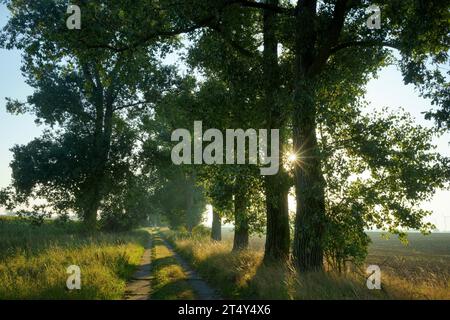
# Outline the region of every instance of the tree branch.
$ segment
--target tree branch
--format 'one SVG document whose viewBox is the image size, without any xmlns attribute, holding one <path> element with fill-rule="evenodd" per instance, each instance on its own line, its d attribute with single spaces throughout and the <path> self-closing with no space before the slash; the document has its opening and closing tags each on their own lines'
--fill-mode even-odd
<svg viewBox="0 0 450 320">
<path fill-rule="evenodd" d="M 173 37 L 182 34 L 192 32 L 196 30 L 201 28 L 206 27 L 214 20 L 215 16 L 210 16 L 194 24 L 189 26 L 181 27 L 170 30 L 160 30 L 146 35 L 132 43 L 131 44 L 118 47 L 108 44 L 97 44 L 93 45 L 87 44 L 84 40 L 85 48 L 90 49 L 107 49 L 113 51 L 117 53 L 121 53 L 125 51 L 135 49 L 141 46 L 150 41 L 155 40 L 161 37 Z"/>
<path fill-rule="evenodd" d="M 106 105 L 111 107 L 112 109 L 112 106 L 118 94 L 117 85 L 118 85 L 117 80 L 120 68 L 122 67 L 122 55 L 119 55 L 113 68 L 109 75 L 110 83 L 110 84 L 106 91 Z"/>
<path fill-rule="evenodd" d="M 227 2 L 229 3 L 227 4 L 238 4 L 244 7 L 254 8 L 268 10 L 274 11 L 274 12 L 283 14 L 294 15 L 295 13 L 294 9 L 282 7 L 276 5 L 248 0 L 232 0 Z"/>
<path fill-rule="evenodd" d="M 187 33 L 189 33 L 205 27 L 210 27 L 216 18 L 216 14 L 212 14 L 198 21 L 194 21 L 193 24 L 176 28 L 169 30 L 158 30 L 144 36 L 140 39 L 130 44 L 117 47 L 110 44 L 90 44 L 84 39 L 80 39 L 86 49 L 105 49 L 120 53 L 129 50 L 138 48 L 140 46 L 144 45 L 150 41 L 163 37 L 172 37 Z M 228 6 L 235 5 L 239 5 L 243 7 L 263 9 L 272 10 L 278 13 L 294 15 L 294 10 L 289 8 L 285 8 L 269 4 L 256 2 L 251 0 L 227 0 L 216 10 L 220 12 Z"/>
<path fill-rule="evenodd" d="M 124 105 L 114 108 L 114 111 L 124 110 L 125 109 L 138 106 L 144 104 L 148 104 L 153 102 L 147 101 L 139 101 L 137 102 L 136 102 Z"/>
<path fill-rule="evenodd" d="M 400 50 L 400 47 L 396 44 L 392 42 L 375 40 L 363 40 L 359 41 L 355 40 L 356 41 L 350 41 L 341 43 L 337 45 L 330 49 L 330 55 L 336 54 L 339 51 L 347 48 L 358 47 L 388 47 L 394 49 Z"/>
<path fill-rule="evenodd" d="M 334 10 L 332 19 L 327 29 L 326 38 L 324 44 L 320 47 L 312 65 L 311 66 L 308 71 L 311 74 L 315 74 L 321 70 L 324 66 L 330 55 L 331 48 L 337 44 L 340 35 L 344 25 L 346 15 L 348 11 L 349 7 L 349 0 L 337 0 Z"/>
<path fill-rule="evenodd" d="M 260 59 L 261 57 L 255 52 L 253 52 L 247 49 L 242 46 L 237 42 L 227 35 L 225 33 L 223 29 L 220 25 L 214 24 L 211 25 L 210 28 L 220 34 L 220 35 L 224 41 L 228 43 L 228 44 L 242 55 L 248 58 L 255 59 L 255 58 Z"/>
</svg>

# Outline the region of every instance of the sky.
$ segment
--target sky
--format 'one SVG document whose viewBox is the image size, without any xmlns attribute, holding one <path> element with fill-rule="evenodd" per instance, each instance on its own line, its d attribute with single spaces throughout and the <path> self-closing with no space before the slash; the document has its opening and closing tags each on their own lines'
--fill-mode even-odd
<svg viewBox="0 0 450 320">
<path fill-rule="evenodd" d="M 21 53 L 17 51 L 8 51 L 0 48 L 0 188 L 6 187 L 11 181 L 11 171 L 9 167 L 12 157 L 10 150 L 15 144 L 25 144 L 41 134 L 43 127 L 37 126 L 34 122 L 35 118 L 30 115 L 13 116 L 7 113 L 5 107 L 5 98 L 9 97 L 21 100 L 25 100 L 27 96 L 32 93 L 32 89 L 26 84 L 20 70 L 21 62 Z M 371 109 L 378 110 L 384 107 L 395 109 L 402 107 L 413 116 L 418 124 L 430 127 L 433 123 L 425 120 L 422 112 L 429 110 L 431 106 L 430 101 L 420 98 L 413 86 L 404 85 L 401 74 L 394 66 L 389 66 L 381 71 L 378 78 L 371 80 L 367 87 L 366 99 L 369 104 L 368 113 Z M 435 224 L 440 231 L 450 231 L 450 191 L 438 190 L 431 201 L 423 204 L 422 208 L 432 210 L 434 214 L 426 220 Z M 438 152 L 444 155 L 450 156 L 450 133 L 435 140 Z M 0 28 L 6 24 L 8 13 L 4 5 L 0 3 Z"/>
</svg>

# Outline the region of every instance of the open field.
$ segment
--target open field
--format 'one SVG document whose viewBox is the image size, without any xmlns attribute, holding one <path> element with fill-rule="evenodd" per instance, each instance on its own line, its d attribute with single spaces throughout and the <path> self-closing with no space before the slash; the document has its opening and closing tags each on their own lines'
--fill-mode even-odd
<svg viewBox="0 0 450 320">
<path fill-rule="evenodd" d="M 51 222 L 47 222 L 39 227 L 33 226 L 17 219 L 0 218 L 0 299 L 121 299 L 124 293 L 126 281 L 132 274 L 139 262 L 149 233 L 143 230 L 126 233 L 86 235 L 80 232 L 79 224 L 73 223 L 61 225 Z M 69 275 L 65 272 L 70 265 L 78 265 L 81 270 L 81 290 L 69 291 L 66 286 L 66 282 Z"/>
<path fill-rule="evenodd" d="M 409 234 L 409 246 L 405 246 L 394 238 L 387 240 L 383 239 L 380 233 L 370 233 L 373 242 L 370 247 L 367 264 L 376 264 L 380 266 L 382 274 L 382 290 L 368 290 L 364 273 L 352 271 L 346 274 L 313 274 L 297 277 L 290 268 L 273 270 L 273 268 L 262 267 L 260 263 L 263 255 L 264 237 L 255 237 L 251 238 L 250 250 L 237 254 L 230 253 L 232 245 L 232 231 L 225 230 L 223 243 L 213 243 L 206 239 L 198 239 L 178 238 L 173 232 L 167 231 L 165 233 L 177 247 L 180 253 L 190 261 L 208 281 L 222 291 L 223 296 L 230 298 L 297 299 L 450 299 L 450 234 L 434 234 L 425 237 L 419 234 Z"/>
<path fill-rule="evenodd" d="M 386 278 L 388 278 L 393 284 L 398 283 L 399 289 L 403 285 L 407 286 L 409 291 L 414 293 L 414 297 L 420 298 L 432 297 L 435 293 L 438 297 L 450 299 L 450 233 L 437 233 L 426 236 L 416 233 L 408 234 L 409 242 L 407 246 L 401 244 L 399 240 L 394 238 L 387 240 L 382 239 L 380 233 L 371 233 L 372 243 L 369 249 L 368 264 L 375 264 L 379 265 Z"/>
</svg>

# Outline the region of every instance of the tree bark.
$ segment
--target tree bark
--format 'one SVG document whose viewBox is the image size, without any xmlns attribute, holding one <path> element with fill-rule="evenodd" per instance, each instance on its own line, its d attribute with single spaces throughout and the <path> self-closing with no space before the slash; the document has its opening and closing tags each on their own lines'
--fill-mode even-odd
<svg viewBox="0 0 450 320">
<path fill-rule="evenodd" d="M 222 228 L 221 222 L 221 218 L 220 215 L 213 207 L 213 211 L 212 216 L 213 220 L 212 221 L 211 236 L 212 240 L 217 241 L 221 241 L 222 239 L 221 227 Z"/>
<path fill-rule="evenodd" d="M 242 225 L 240 228 L 236 228 L 235 231 L 233 247 L 232 251 L 236 252 L 244 250 L 248 248 L 249 240 L 249 232 L 248 228 L 244 228 Z"/>
<path fill-rule="evenodd" d="M 301 161 L 296 165 L 294 170 L 297 206 L 296 210 L 295 229 L 293 252 L 295 261 L 300 271 L 305 271 L 318 270 L 323 268 L 323 240 L 325 229 L 325 206 L 324 189 L 325 185 L 321 167 L 320 153 L 317 142 L 315 118 L 315 106 L 313 101 L 307 102 L 305 101 L 300 108 L 296 108 L 294 119 L 294 146 L 296 150 L 299 150 Z"/>
<path fill-rule="evenodd" d="M 89 231 L 94 231 L 96 228 L 98 210 L 100 206 L 103 194 L 103 187 L 106 165 L 107 165 L 111 135 L 102 134 L 101 139 L 103 143 L 100 145 L 94 144 L 94 155 L 92 159 L 93 165 L 91 171 L 88 175 L 88 177 L 84 183 L 84 188 L 82 188 L 82 203 L 83 217 L 86 228 Z"/>
<path fill-rule="evenodd" d="M 288 208 L 288 192 L 282 178 L 282 177 L 276 176 L 267 178 L 265 186 L 266 200 L 267 225 L 266 228 L 266 238 L 264 258 L 264 263 L 285 262 L 289 256 L 290 244 L 290 232 Z"/>
<path fill-rule="evenodd" d="M 293 252 L 295 263 L 300 271 L 310 271 L 323 269 L 323 244 L 325 228 L 325 204 L 324 191 L 325 185 L 321 167 L 321 161 L 316 132 L 316 113 L 314 75 L 307 73 L 314 60 L 316 33 L 314 29 L 316 8 L 317 2 L 310 0 L 302 2 L 296 17 L 295 72 L 293 131 L 294 148 L 301 158 L 294 167 L 294 172 L 297 204 L 296 213 Z"/>
<path fill-rule="evenodd" d="M 235 230 L 234 236 L 233 251 L 240 251 L 248 248 L 249 240 L 249 223 L 247 213 L 247 204 L 246 191 L 241 189 L 235 193 L 234 206 Z"/>
<path fill-rule="evenodd" d="M 280 159 L 280 169 L 279 173 L 273 176 L 267 176 L 265 180 L 266 210 L 267 217 L 266 236 L 264 259 L 265 263 L 281 262 L 286 260 L 289 255 L 290 237 L 288 203 L 288 195 L 289 187 L 283 167 L 282 155 Z M 272 10 L 264 9 L 264 44 L 263 61 L 265 104 L 265 109 L 267 110 L 268 118 L 267 129 L 282 129 L 285 123 L 285 120 L 281 113 L 281 107 L 279 102 L 280 80 L 280 75 L 278 61 L 278 42 L 276 34 L 277 20 L 277 14 Z M 268 5 L 278 6 L 280 0 L 265 0 Z M 281 134 L 280 147 L 280 154 L 282 154 L 284 141 L 283 136 Z"/>
<path fill-rule="evenodd" d="M 97 217 L 98 209 L 100 205 L 100 187 L 97 182 L 91 178 L 85 181 L 85 188 L 82 189 L 83 194 L 82 199 L 82 209 L 81 207 L 83 218 L 83 222 L 85 226 L 85 230 L 89 232 L 95 231 L 97 224 Z"/>
</svg>

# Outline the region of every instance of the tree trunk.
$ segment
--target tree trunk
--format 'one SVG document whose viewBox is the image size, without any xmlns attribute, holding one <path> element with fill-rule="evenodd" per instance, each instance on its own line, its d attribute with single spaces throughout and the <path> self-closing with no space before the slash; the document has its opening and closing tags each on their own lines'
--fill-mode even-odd
<svg viewBox="0 0 450 320">
<path fill-rule="evenodd" d="M 186 180 L 186 225 L 189 232 L 193 232 L 192 231 L 195 226 L 194 221 L 194 217 L 195 211 L 194 213 L 195 208 L 194 203 L 194 192 L 191 179 L 193 179 L 192 178 L 188 176 Z"/>
<path fill-rule="evenodd" d="M 84 186 L 81 191 L 82 193 L 81 198 L 82 203 L 81 204 L 83 216 L 83 221 L 85 225 L 86 230 L 90 232 L 95 231 L 97 224 L 97 217 L 103 194 L 103 187 L 106 163 L 107 160 L 102 158 L 97 160 L 92 160 L 96 164 L 89 175 L 89 176 L 84 183 Z"/>
<path fill-rule="evenodd" d="M 264 262 L 269 263 L 283 261 L 289 256 L 290 234 L 289 225 L 288 202 L 288 192 L 289 188 L 283 167 L 282 157 L 280 157 L 280 170 L 278 174 L 273 176 L 267 176 L 265 180 L 266 209 L 267 219 L 266 241 L 265 246 Z M 264 10 L 264 48 L 263 59 L 265 102 L 265 109 L 267 110 L 268 118 L 267 129 L 282 129 L 285 123 L 285 120 L 280 112 L 282 107 L 279 104 L 280 75 L 278 61 L 278 41 L 276 35 L 277 17 L 275 12 L 271 10 Z M 277 0 L 266 0 L 266 3 L 277 6 L 280 1 Z M 284 139 L 281 137 L 280 146 L 280 155 L 283 149 Z"/>
<path fill-rule="evenodd" d="M 288 193 L 284 185 L 279 184 L 284 184 L 279 176 L 267 177 L 265 186 L 266 200 L 267 226 L 264 259 L 264 263 L 283 262 L 289 257 L 290 241 L 290 233 L 288 209 Z"/>
<path fill-rule="evenodd" d="M 249 223 L 247 213 L 247 206 L 246 191 L 242 189 L 235 193 L 234 206 L 235 230 L 233 247 L 233 251 L 238 251 L 243 250 L 248 248 L 249 240 Z"/>
<path fill-rule="evenodd" d="M 97 223 L 97 216 L 103 195 L 103 191 L 106 166 L 108 161 L 111 143 L 113 115 L 113 107 L 109 103 L 104 110 L 103 105 L 97 106 L 97 115 L 93 146 L 92 149 L 92 167 L 84 184 L 81 197 L 82 201 L 83 218 L 86 230 L 90 232 L 96 231 Z M 100 95 L 99 105 L 103 103 L 102 92 Z"/>
<path fill-rule="evenodd" d="M 248 248 L 249 240 L 249 231 L 248 227 L 242 226 L 239 228 L 235 228 L 234 242 L 232 251 L 236 252 L 244 250 Z"/>
<path fill-rule="evenodd" d="M 305 103 L 300 110 L 296 109 L 294 121 L 294 146 L 300 153 L 302 160 L 296 165 L 294 170 L 297 205 L 296 211 L 294 245 L 293 252 L 296 263 L 300 270 L 305 271 L 315 270 L 323 268 L 323 242 L 325 219 L 324 180 L 321 170 L 320 152 L 318 148 L 314 118 L 315 112 L 314 103 Z"/>
<path fill-rule="evenodd" d="M 212 218 L 213 218 L 212 222 L 211 235 L 212 240 L 216 241 L 220 241 L 222 240 L 221 227 L 221 218 L 219 213 L 213 208 L 212 210 L 213 210 Z"/>
<path fill-rule="evenodd" d="M 87 177 L 83 184 L 81 199 L 82 203 L 81 203 L 83 214 L 83 220 L 86 230 L 90 232 L 94 231 L 96 229 L 98 209 L 101 203 L 103 188 L 103 183 L 105 172 L 106 163 L 108 158 L 107 150 L 109 150 L 109 146 L 104 145 L 105 138 L 103 132 L 97 133 L 94 139 L 93 152 L 91 162 L 92 160 L 92 166 L 90 171 L 87 175 Z"/>
<path fill-rule="evenodd" d="M 308 73 L 310 67 L 314 58 L 314 45 L 316 41 L 316 36 L 314 28 L 316 5 L 316 1 L 305 1 L 296 18 L 295 69 L 293 129 L 294 147 L 296 151 L 300 156 L 300 161 L 295 165 L 294 170 L 297 206 L 296 210 L 295 229 L 293 252 L 295 262 L 300 271 L 310 271 L 323 269 L 323 244 L 325 228 L 325 206 L 324 189 L 325 185 L 321 167 L 321 161 L 316 132 L 316 110 L 314 76 Z"/>
<path fill-rule="evenodd" d="M 117 63 L 111 75 L 111 82 L 106 91 L 104 88 L 99 70 L 100 66 L 96 64 L 81 63 L 84 75 L 91 86 L 92 90 L 89 101 L 94 106 L 96 112 L 92 145 L 90 146 L 91 152 L 90 158 L 92 166 L 86 174 L 86 179 L 84 182 L 77 199 L 81 202 L 79 206 L 82 212 L 82 218 L 88 231 L 96 230 L 98 210 L 103 199 L 105 172 L 109 158 L 113 126 L 114 102 L 116 95 L 116 79 L 119 63 Z"/>
<path fill-rule="evenodd" d="M 83 222 L 85 226 L 85 230 L 89 232 L 95 231 L 97 226 L 97 217 L 98 209 L 100 205 L 100 188 L 99 184 L 92 179 L 88 179 L 85 184 L 87 186 L 83 189 L 82 212 L 83 218 Z"/>
</svg>

